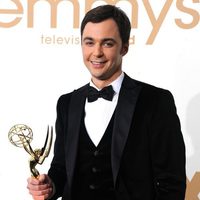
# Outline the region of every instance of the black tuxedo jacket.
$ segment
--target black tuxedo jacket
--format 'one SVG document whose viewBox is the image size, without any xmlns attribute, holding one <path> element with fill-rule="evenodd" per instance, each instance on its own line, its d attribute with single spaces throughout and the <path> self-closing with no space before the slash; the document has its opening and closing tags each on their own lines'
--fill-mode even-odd
<svg viewBox="0 0 200 200">
<path fill-rule="evenodd" d="M 184 200 L 185 190 L 186 185 L 185 182 L 186 178 L 185 173 L 185 148 L 180 126 L 179 119 L 177 115 L 173 97 L 170 92 L 132 79 L 125 75 L 121 88 L 115 114 L 111 151 L 111 160 L 116 199 L 119 200 Z M 58 101 L 57 107 L 56 138 L 54 150 L 54 156 L 48 173 L 55 185 L 56 192 L 52 200 L 62 196 L 62 200 L 71 200 L 71 192 L 78 145 L 78 141 L 80 129 L 81 118 L 83 114 L 88 84 L 71 93 L 61 96 Z"/>
</svg>

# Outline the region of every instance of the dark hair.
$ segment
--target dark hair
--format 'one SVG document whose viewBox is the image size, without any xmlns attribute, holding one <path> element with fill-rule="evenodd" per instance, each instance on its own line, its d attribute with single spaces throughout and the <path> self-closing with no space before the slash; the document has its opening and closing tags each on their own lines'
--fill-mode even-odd
<svg viewBox="0 0 200 200">
<path fill-rule="evenodd" d="M 125 44 L 129 42 L 131 26 L 129 19 L 125 13 L 124 11 L 123 11 L 119 8 L 112 5 L 101 5 L 103 6 L 99 6 L 87 12 L 85 16 L 82 21 L 81 26 L 81 38 L 85 27 L 88 22 L 97 23 L 98 23 L 110 18 L 114 20 L 116 23 L 118 27 L 121 39 L 123 44 Z"/>
</svg>

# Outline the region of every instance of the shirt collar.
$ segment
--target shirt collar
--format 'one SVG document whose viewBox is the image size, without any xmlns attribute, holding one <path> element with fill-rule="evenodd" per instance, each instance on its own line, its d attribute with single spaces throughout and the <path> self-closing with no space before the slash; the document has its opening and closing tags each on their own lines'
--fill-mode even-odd
<svg viewBox="0 0 200 200">
<path fill-rule="evenodd" d="M 119 94 L 119 92 L 121 88 L 122 83 L 124 78 L 124 72 L 123 72 L 119 75 L 121 76 L 116 77 L 118 78 L 116 79 L 111 83 L 108 85 L 112 85 L 113 89 L 115 92 L 115 94 Z M 91 86 L 97 89 L 98 90 L 99 90 L 94 84 L 91 80 L 90 82 L 90 86 Z"/>
</svg>

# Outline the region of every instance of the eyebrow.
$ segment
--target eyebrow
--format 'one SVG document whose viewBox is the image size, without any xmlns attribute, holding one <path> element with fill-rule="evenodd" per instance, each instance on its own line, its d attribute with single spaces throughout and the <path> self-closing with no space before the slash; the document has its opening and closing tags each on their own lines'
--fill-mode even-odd
<svg viewBox="0 0 200 200">
<path fill-rule="evenodd" d="M 100 41 L 104 42 L 111 41 L 115 43 L 117 43 L 115 42 L 117 41 L 112 38 L 104 38 Z M 89 40 L 93 41 L 95 40 L 91 37 L 86 37 L 82 39 L 84 40 L 83 41 Z"/>
</svg>

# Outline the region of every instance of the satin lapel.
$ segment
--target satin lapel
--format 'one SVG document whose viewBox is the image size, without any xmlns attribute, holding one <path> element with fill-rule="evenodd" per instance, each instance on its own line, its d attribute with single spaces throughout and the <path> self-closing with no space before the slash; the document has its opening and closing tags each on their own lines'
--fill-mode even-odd
<svg viewBox="0 0 200 200">
<path fill-rule="evenodd" d="M 114 184 L 116 184 L 116 181 L 119 170 L 121 158 L 126 142 L 130 130 L 130 126 L 132 122 L 132 119 L 134 112 L 137 100 L 138 97 L 141 89 L 141 87 L 137 82 L 125 75 L 120 92 L 118 102 L 116 109 L 114 125 L 113 130 L 112 146 L 111 153 L 111 159 L 113 175 Z"/>
<path fill-rule="evenodd" d="M 66 166 L 68 178 L 69 187 L 71 188 L 72 181 L 75 165 L 76 158 L 78 146 L 78 140 L 79 136 L 81 119 L 84 111 L 84 108 L 87 90 L 87 85 L 78 90 L 73 92 L 71 99 L 69 108 L 68 125 L 68 131 L 66 141 Z"/>
</svg>

